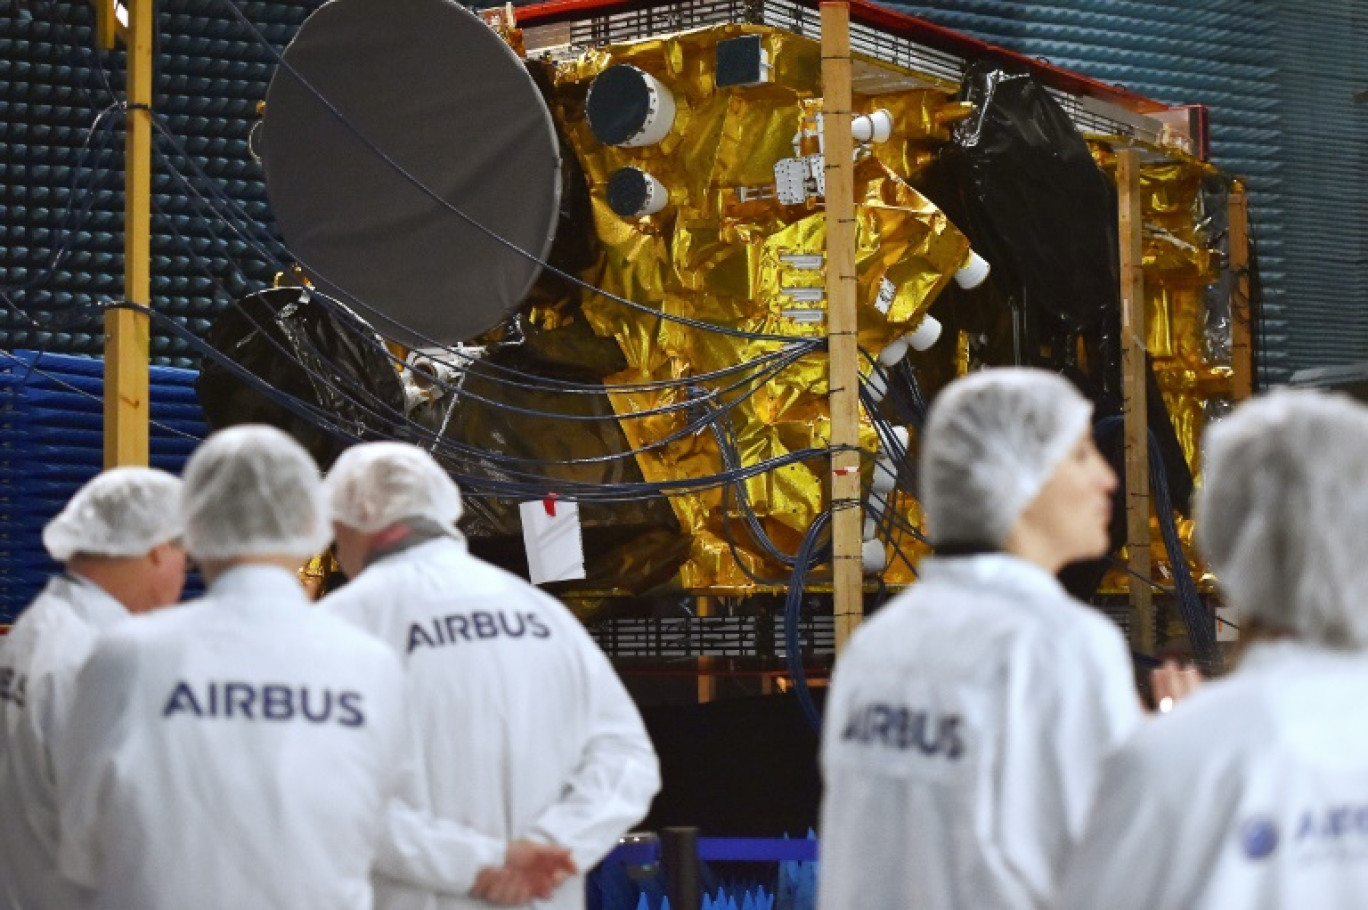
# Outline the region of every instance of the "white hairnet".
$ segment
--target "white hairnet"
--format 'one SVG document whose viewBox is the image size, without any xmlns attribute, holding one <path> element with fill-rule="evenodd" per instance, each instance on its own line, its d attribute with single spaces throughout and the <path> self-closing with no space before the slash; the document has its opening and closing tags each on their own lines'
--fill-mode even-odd
<svg viewBox="0 0 1368 910">
<path fill-rule="evenodd" d="M 223 560 L 246 556 L 297 556 L 302 559 L 319 552 L 331 541 L 331 527 L 316 462 L 300 444 L 283 432 L 270 426 L 243 425 L 213 433 L 193 454 L 185 467 L 184 509 L 186 550 L 198 560 Z"/>
<path fill-rule="evenodd" d="M 1045 371 L 1026 368 L 987 369 L 952 382 L 935 399 L 920 441 L 920 472 L 921 503 L 932 539 L 939 544 L 1002 545 L 1027 505 L 1035 498 L 1061 460 L 1089 429 L 1092 406 L 1065 378 Z"/>
<path fill-rule="evenodd" d="M 1208 431 L 1205 441 L 1205 483 L 1197 502 L 1197 538 L 1230 600 L 1243 617 L 1255 617 L 1274 628 L 1295 633 L 1311 641 L 1338 647 L 1368 647 L 1368 533 L 1368 410 L 1342 396 L 1308 391 L 1278 391 L 1243 405 Z"/>
<path fill-rule="evenodd" d="M 338 458 L 324 482 L 334 521 L 367 533 L 380 531 L 404 519 L 424 517 L 454 534 L 456 522 L 463 513 L 460 490 L 446 472 L 426 451 L 410 444 L 395 442 L 374 442 L 353 446 Z"/>
<path fill-rule="evenodd" d="M 161 470 L 142 467 L 119 467 L 102 472 L 78 490 L 59 514 L 44 527 L 41 540 L 53 560 L 66 562 L 78 554 L 115 557 L 143 556 L 157 546 L 181 536 L 183 528 L 179 507 L 182 485 L 179 479 Z"/>
</svg>

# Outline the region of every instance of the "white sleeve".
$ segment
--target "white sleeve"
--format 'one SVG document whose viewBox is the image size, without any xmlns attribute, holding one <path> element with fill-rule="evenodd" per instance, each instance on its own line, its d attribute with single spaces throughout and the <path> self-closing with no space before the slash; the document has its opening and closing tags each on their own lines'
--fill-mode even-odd
<svg viewBox="0 0 1368 910">
<path fill-rule="evenodd" d="M 1118 635 L 1115 643 L 1084 637 L 1067 639 L 1071 647 L 1032 647 L 1009 682 L 999 783 L 999 840 L 1005 857 L 1040 904 L 1053 902 L 1064 863 L 1086 826 L 1104 760 L 1136 728 L 1140 706 L 1130 681 L 1129 659 L 1122 652 Z"/>
<path fill-rule="evenodd" d="M 504 842 L 454 822 L 436 817 L 416 808 L 404 799 L 397 797 L 391 800 L 386 810 L 376 862 L 376 871 L 406 884 L 434 891 L 463 895 L 469 894 L 480 870 L 504 865 L 507 846 Z"/>
<path fill-rule="evenodd" d="M 480 869 L 503 866 L 508 845 L 503 841 L 451 820 L 440 818 L 420 807 L 431 806 L 418 756 L 422 754 L 414 726 L 406 719 L 407 703 L 399 709 L 401 728 L 391 766 L 396 768 L 392 795 L 383 813 L 381 832 L 375 863 L 375 872 L 411 886 L 449 894 L 466 895 L 473 887 Z M 406 700 L 413 699 L 406 678 L 403 684 Z"/>
<path fill-rule="evenodd" d="M 1206 857 L 1195 863 L 1176 863 L 1182 824 L 1178 819 L 1164 823 L 1164 812 L 1150 776 L 1128 747 L 1112 757 L 1105 765 L 1097 799 L 1085 834 L 1068 859 L 1061 883 L 1059 907 L 1063 910 L 1148 910 L 1161 906 L 1190 906 L 1163 900 L 1162 894 L 1191 894 L 1193 883 L 1187 873 L 1199 868 Z"/>
<path fill-rule="evenodd" d="M 51 754 L 51 732 L 55 727 L 55 714 L 58 702 L 57 681 L 50 672 L 29 678 L 25 709 L 20 715 L 11 744 L 10 765 L 13 776 L 11 783 L 17 793 L 22 795 L 22 809 L 31 830 L 51 849 L 56 849 L 58 828 L 56 799 Z"/>
<path fill-rule="evenodd" d="M 57 799 L 58 821 L 58 866 L 63 875 L 84 887 L 96 886 L 102 861 L 100 827 L 120 767 L 121 749 L 127 733 L 128 692 L 137 667 L 134 651 L 113 634 L 98 644 L 76 679 L 69 716 L 53 730 L 50 752 Z"/>
<path fill-rule="evenodd" d="M 561 799 L 544 810 L 527 834 L 532 838 L 571 849 L 576 866 L 587 871 L 612 849 L 621 835 L 644 817 L 661 785 L 657 757 L 635 705 L 605 655 L 583 630 L 577 630 L 583 638 L 582 646 L 588 671 L 586 701 L 588 738 L 575 770 L 564 784 Z"/>
</svg>

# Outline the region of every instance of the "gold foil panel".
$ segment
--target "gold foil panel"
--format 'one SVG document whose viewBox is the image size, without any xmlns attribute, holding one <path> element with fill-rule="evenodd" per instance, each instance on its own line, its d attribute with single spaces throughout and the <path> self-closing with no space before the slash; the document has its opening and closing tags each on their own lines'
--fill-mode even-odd
<svg viewBox="0 0 1368 910">
<path fill-rule="evenodd" d="M 820 52 L 815 42 L 762 27 L 730 25 L 590 51 L 556 70 L 554 112 L 592 187 L 595 228 L 605 252 L 596 278 L 601 288 L 661 312 L 746 331 L 809 339 L 825 335 L 825 271 L 792 258 L 824 251 L 825 216 L 819 199 L 786 207 L 773 198 L 775 161 L 816 152 L 815 139 L 800 134 L 820 110 Z M 925 163 L 928 149 L 949 139 L 949 125 L 965 113 L 947 92 L 921 88 L 856 100 L 857 113 L 887 108 L 896 121 L 892 141 L 865 152 L 857 169 L 858 269 L 861 344 L 872 354 L 916 325 L 968 255 L 968 242 L 947 218 L 904 180 Z M 647 480 L 661 483 L 722 473 L 723 452 L 713 429 L 689 430 L 704 415 L 723 410 L 722 439 L 742 467 L 828 444 L 827 361 L 819 350 L 737 390 L 725 388 L 742 377 L 706 383 L 706 388 L 615 392 L 609 397 Z M 781 345 L 694 329 L 585 291 L 579 303 L 594 333 L 616 340 L 628 367 L 604 378 L 610 385 L 682 378 L 761 360 Z M 750 539 L 737 494 L 714 489 L 670 497 L 676 516 L 692 547 L 676 581 L 683 589 L 744 591 L 758 586 L 745 572 L 781 585 L 787 573 Z M 663 81 L 673 92 L 678 110 L 670 135 L 654 148 L 615 148 L 599 145 L 584 118 L 584 100 L 593 77 L 615 63 L 631 63 Z M 748 501 L 773 544 L 791 553 L 827 501 L 825 457 L 760 473 L 742 483 Z M 747 87 L 716 89 L 712 69 L 717 41 L 744 34 L 760 34 L 773 68 L 772 83 Z M 611 212 L 604 194 L 609 176 L 625 165 L 644 169 L 669 189 L 670 206 L 652 217 L 626 219 Z M 883 578 L 894 585 L 910 582 L 921 550 L 904 534 Z M 921 526 L 915 500 L 897 497 L 900 522 Z M 861 445 L 873 456 L 878 443 L 872 424 L 861 428 Z M 538 311 L 546 328 L 560 325 L 560 310 Z M 633 416 L 678 403 L 689 407 L 663 415 Z"/>
<path fill-rule="evenodd" d="M 1230 366 L 1207 361 L 1205 351 L 1206 311 L 1203 295 L 1205 286 L 1218 280 L 1221 265 L 1209 246 L 1201 197 L 1202 179 L 1219 172 L 1211 165 L 1171 149 L 1149 148 L 1142 162 L 1143 261 L 1147 323 L 1146 346 L 1153 359 L 1157 382 L 1193 476 L 1200 478 L 1200 444 L 1209 397 L 1229 395 Z M 1192 521 L 1179 518 L 1180 540 L 1198 583 L 1210 587 L 1210 576 L 1192 550 Z M 1090 141 L 1094 157 L 1108 173 L 1115 174 L 1114 143 L 1130 141 L 1099 137 Z M 1157 578 L 1172 580 L 1172 571 L 1156 524 L 1152 529 L 1152 554 Z M 1101 589 L 1115 593 L 1124 592 L 1129 585 L 1123 573 L 1109 572 Z"/>
</svg>

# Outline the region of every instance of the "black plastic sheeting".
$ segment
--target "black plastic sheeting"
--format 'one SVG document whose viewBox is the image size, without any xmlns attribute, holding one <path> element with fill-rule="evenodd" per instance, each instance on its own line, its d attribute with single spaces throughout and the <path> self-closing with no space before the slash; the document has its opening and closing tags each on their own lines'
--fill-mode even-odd
<svg viewBox="0 0 1368 910">
<path fill-rule="evenodd" d="M 205 357 L 195 388 L 209 426 L 214 430 L 247 422 L 273 425 L 293 435 L 326 469 L 354 438 L 379 438 L 385 428 L 399 422 L 405 405 L 402 384 L 369 325 L 339 309 L 320 302 L 310 290 L 286 286 L 250 295 L 222 312 L 205 339 L 222 357 Z M 332 426 L 320 426 L 318 419 L 287 406 L 262 389 L 262 383 L 318 409 Z M 246 378 L 232 364 L 254 377 Z"/>
<path fill-rule="evenodd" d="M 1113 184 L 1092 158 L 1086 142 L 1048 91 L 1027 74 L 1005 69 L 994 61 L 978 61 L 968 69 L 959 97 L 975 104 L 976 114 L 956 128 L 955 141 L 920 178 L 917 185 L 968 235 L 974 248 L 993 265 L 989 283 L 978 292 L 949 291 L 932 314 L 963 308 L 948 325 L 970 329 L 972 354 L 979 363 L 1038 366 L 1067 375 L 1095 405 L 1095 420 L 1121 413 L 1119 261 L 1116 191 Z M 1175 507 L 1187 514 L 1194 483 L 1151 367 L 1147 371 L 1149 423 L 1161 451 Z M 1062 575 L 1071 592 L 1086 596 L 1095 590 L 1108 565 L 1102 561 L 1073 566 Z M 1125 543 L 1124 472 L 1120 473 L 1111 529 L 1113 550 Z"/>
</svg>

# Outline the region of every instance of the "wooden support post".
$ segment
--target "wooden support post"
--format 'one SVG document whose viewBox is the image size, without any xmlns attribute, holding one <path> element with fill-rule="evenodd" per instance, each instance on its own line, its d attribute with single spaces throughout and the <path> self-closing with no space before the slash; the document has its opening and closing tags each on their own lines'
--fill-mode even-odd
<svg viewBox="0 0 1368 910">
<path fill-rule="evenodd" d="M 94 39 L 98 48 L 105 50 L 113 50 L 116 45 L 119 31 L 119 24 L 117 18 L 117 5 L 116 0 L 92 0 L 95 16 Z"/>
<path fill-rule="evenodd" d="M 1244 186 L 1237 182 L 1228 197 L 1229 266 L 1235 277 L 1231 300 L 1231 324 L 1232 398 L 1236 401 L 1247 399 L 1253 395 L 1253 367 L 1252 322 L 1250 294 L 1248 224 L 1248 199 Z"/>
<path fill-rule="evenodd" d="M 719 661 L 714 657 L 700 654 L 698 658 L 697 697 L 700 704 L 709 703 L 715 699 L 717 690 L 717 678 L 715 674 Z M 715 602 L 714 598 L 706 596 L 696 597 L 696 617 L 700 619 L 716 615 Z M 699 640 L 705 640 L 702 634 Z"/>
<path fill-rule="evenodd" d="M 862 526 L 859 443 L 859 388 L 853 144 L 851 133 L 852 105 L 852 63 L 850 54 L 849 3 L 842 0 L 823 0 L 821 7 L 821 34 L 826 222 L 826 279 L 831 437 L 831 485 L 833 556 L 833 591 L 836 648 L 839 653 L 863 617 Z"/>
<path fill-rule="evenodd" d="M 150 306 L 150 205 L 152 69 L 154 0 L 130 0 L 127 51 L 127 127 L 125 173 L 125 274 L 124 295 L 127 302 Z M 124 309 L 110 309 L 105 316 L 104 466 L 149 464 L 149 387 L 150 329 L 147 315 Z"/>
<path fill-rule="evenodd" d="M 1121 293 L 1121 324 L 1124 439 L 1128 563 L 1131 573 L 1129 584 L 1133 612 L 1131 634 L 1132 645 L 1142 653 L 1153 654 L 1156 643 L 1151 589 L 1149 468 L 1147 414 L 1145 301 L 1142 264 L 1143 238 L 1139 152 L 1128 148 L 1117 154 L 1117 168 Z"/>
</svg>

